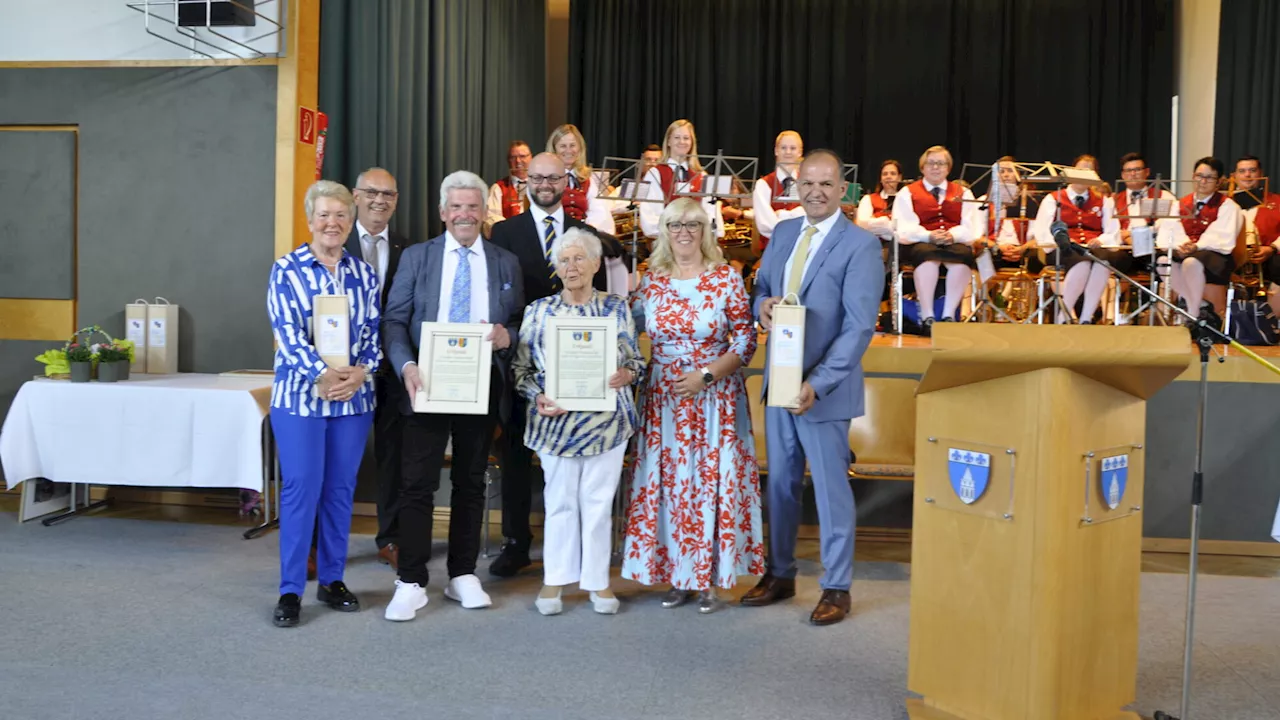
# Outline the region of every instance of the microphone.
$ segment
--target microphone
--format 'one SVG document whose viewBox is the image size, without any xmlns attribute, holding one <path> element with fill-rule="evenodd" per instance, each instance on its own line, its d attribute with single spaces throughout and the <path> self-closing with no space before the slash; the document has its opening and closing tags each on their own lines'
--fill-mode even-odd
<svg viewBox="0 0 1280 720">
<path fill-rule="evenodd" d="M 1050 225 L 1050 232 L 1060 255 L 1063 259 L 1068 255 L 1084 255 L 1086 250 L 1083 246 L 1071 241 L 1067 225 L 1060 221 L 1056 221 Z"/>
</svg>

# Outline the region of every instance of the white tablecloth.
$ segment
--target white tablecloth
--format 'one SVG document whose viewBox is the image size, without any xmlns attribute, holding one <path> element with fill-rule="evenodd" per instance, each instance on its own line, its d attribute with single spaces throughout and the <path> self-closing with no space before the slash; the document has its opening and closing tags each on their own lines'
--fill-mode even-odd
<svg viewBox="0 0 1280 720">
<path fill-rule="evenodd" d="M 262 424 L 270 399 L 271 377 L 249 378 L 187 373 L 174 375 L 133 375 L 129 381 L 114 383 L 74 383 L 64 380 L 33 380 L 22 385 L 0 430 L 0 460 L 10 489 L 26 480 L 43 477 L 57 482 L 160 487 L 235 487 L 262 491 Z"/>
</svg>

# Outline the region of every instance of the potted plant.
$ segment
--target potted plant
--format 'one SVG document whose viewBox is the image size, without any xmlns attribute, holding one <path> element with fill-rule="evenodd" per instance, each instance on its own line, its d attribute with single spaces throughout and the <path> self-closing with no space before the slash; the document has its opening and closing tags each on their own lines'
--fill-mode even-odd
<svg viewBox="0 0 1280 720">
<path fill-rule="evenodd" d="M 98 366 L 98 381 L 103 382 L 115 382 L 122 378 L 123 373 L 127 373 L 129 361 L 129 355 L 128 350 L 115 341 L 100 343 L 97 350 Z"/>
<path fill-rule="evenodd" d="M 65 352 L 70 369 L 70 378 L 72 382 L 88 382 L 92 379 L 93 361 L 93 353 L 89 346 L 73 340 L 67 347 Z"/>
</svg>

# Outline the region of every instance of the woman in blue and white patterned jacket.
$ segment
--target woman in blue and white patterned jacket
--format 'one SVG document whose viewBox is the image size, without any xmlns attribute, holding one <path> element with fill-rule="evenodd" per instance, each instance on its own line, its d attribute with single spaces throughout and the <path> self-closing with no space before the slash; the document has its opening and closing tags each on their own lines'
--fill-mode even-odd
<svg viewBox="0 0 1280 720">
<path fill-rule="evenodd" d="M 267 306 L 277 346 L 270 415 L 279 455 L 283 479 L 280 504 L 280 597 L 272 620 L 277 627 L 293 627 L 299 623 L 300 597 L 305 589 L 307 559 L 318 517 L 317 599 L 338 611 L 357 612 L 360 602 L 343 583 L 356 477 L 372 422 L 375 403 L 373 377 L 382 357 L 379 336 L 379 285 L 375 269 L 343 248 L 355 219 L 355 203 L 348 189 L 335 182 L 318 181 L 307 190 L 304 206 L 313 239 L 276 261 L 270 277 Z M 315 297 L 322 295 L 346 295 L 349 333 L 345 344 L 351 364 L 331 367 L 321 357 L 313 326 Z"/>
<path fill-rule="evenodd" d="M 532 302 L 525 311 L 516 358 L 513 365 L 517 391 L 529 401 L 524 443 L 538 454 L 545 480 L 544 586 L 534 604 L 544 616 L 562 612 L 562 587 L 574 583 L 589 592 L 594 611 L 604 614 L 617 613 L 619 602 L 609 587 L 611 508 L 618 487 L 627 443 L 639 423 L 632 387 L 645 367 L 638 348 L 633 318 L 626 298 L 595 291 L 591 280 L 601 264 L 602 247 L 598 236 L 576 227 L 555 240 L 548 256 L 564 287 L 563 292 Z M 600 412 L 566 411 L 546 396 L 546 336 L 549 318 L 554 317 L 613 317 L 617 331 L 617 371 L 608 379 L 608 386 L 617 390 L 616 410 Z"/>
</svg>

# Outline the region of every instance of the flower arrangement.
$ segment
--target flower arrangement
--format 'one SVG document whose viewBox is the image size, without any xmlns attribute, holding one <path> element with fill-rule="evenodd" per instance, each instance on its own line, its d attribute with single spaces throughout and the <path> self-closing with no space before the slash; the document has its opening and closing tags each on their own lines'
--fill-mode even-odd
<svg viewBox="0 0 1280 720">
<path fill-rule="evenodd" d="M 66 346 L 65 355 L 68 363 L 83 362 L 92 362 L 94 358 L 93 350 L 89 346 L 76 342 L 71 342 Z"/>
<path fill-rule="evenodd" d="M 55 378 L 67 377 L 72 372 L 72 363 L 90 363 L 95 367 L 101 363 L 111 363 L 125 361 L 132 363 L 135 357 L 135 347 L 132 341 L 114 339 L 98 325 L 94 325 L 79 329 L 60 349 L 50 349 L 34 358 L 45 366 L 45 376 Z M 104 339 L 94 343 L 94 335 L 99 335 Z"/>
<path fill-rule="evenodd" d="M 102 343 L 97 346 L 97 355 L 98 361 L 103 363 L 110 362 L 117 362 L 121 361 L 132 362 L 132 343 L 128 341 L 114 340 L 108 343 Z"/>
</svg>

